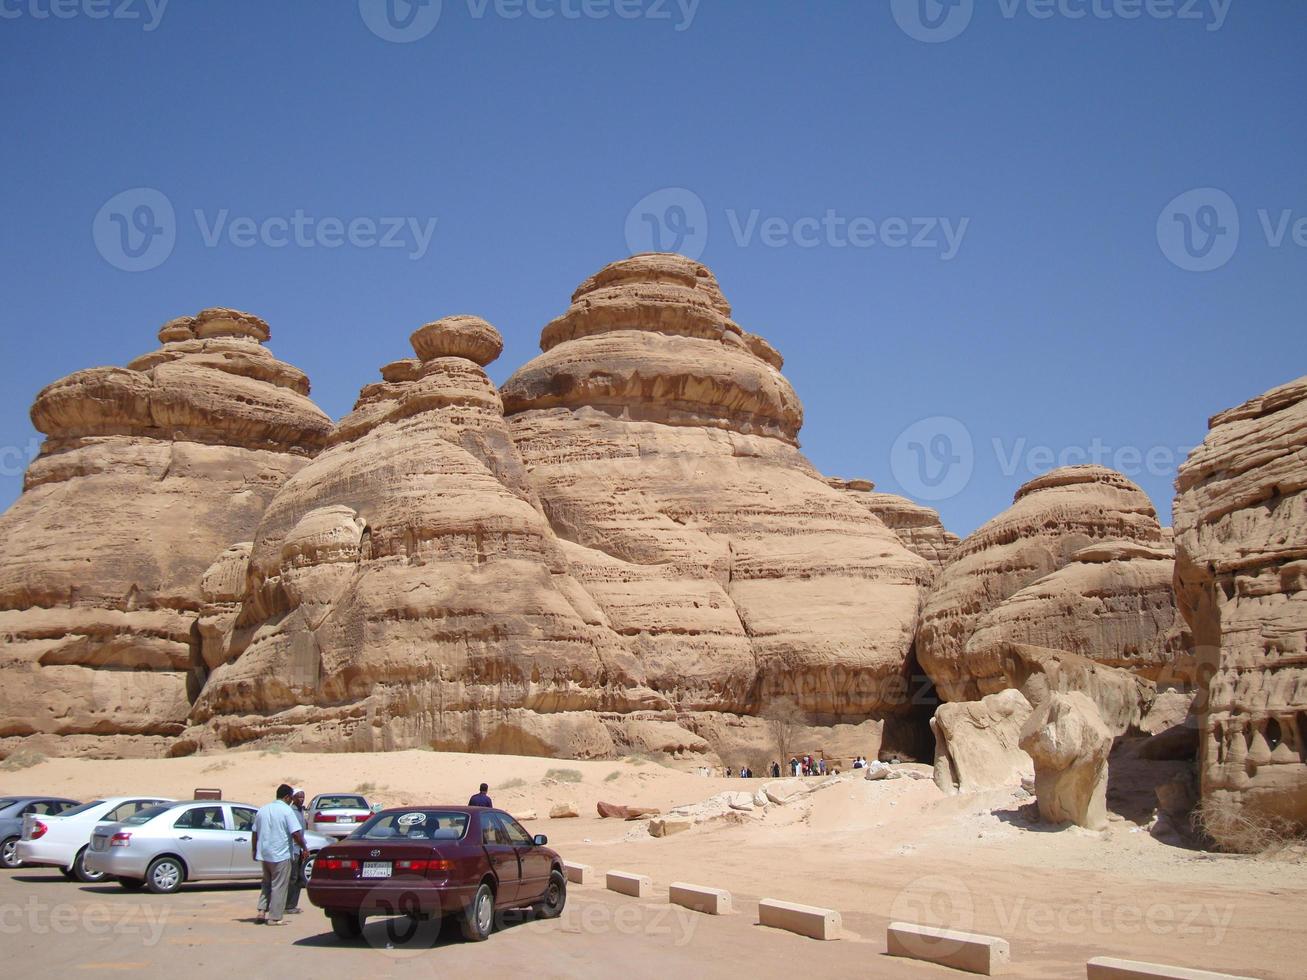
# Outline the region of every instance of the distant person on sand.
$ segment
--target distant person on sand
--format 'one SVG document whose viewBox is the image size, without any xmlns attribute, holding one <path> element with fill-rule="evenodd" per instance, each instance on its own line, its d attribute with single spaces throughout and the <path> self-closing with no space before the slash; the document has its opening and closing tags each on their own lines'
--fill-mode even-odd
<svg viewBox="0 0 1307 980">
<path fill-rule="evenodd" d="M 467 806 L 474 807 L 492 808 L 493 804 L 491 799 L 488 794 L 488 783 L 480 783 L 479 792 L 471 797 Z"/>
<path fill-rule="evenodd" d="M 771 768 L 771 772 L 772 778 L 779 778 L 781 774 L 781 767 L 779 761 L 773 761 Z"/>
<path fill-rule="evenodd" d="M 281 784 L 276 791 L 276 800 L 262 807 L 255 816 L 251 844 L 254 859 L 262 864 L 263 878 L 257 909 L 256 923 L 276 926 L 285 925 L 283 918 L 292 870 L 307 852 L 304 835 L 297 817 L 289 804 L 293 794 L 292 786 Z"/>
</svg>

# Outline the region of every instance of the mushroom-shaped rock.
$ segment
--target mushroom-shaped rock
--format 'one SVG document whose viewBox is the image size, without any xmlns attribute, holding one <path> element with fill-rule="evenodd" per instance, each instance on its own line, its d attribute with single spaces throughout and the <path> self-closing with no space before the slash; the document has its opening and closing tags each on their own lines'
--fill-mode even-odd
<svg viewBox="0 0 1307 980">
<path fill-rule="evenodd" d="M 469 315 L 454 315 L 426 324 L 412 334 L 411 344 L 419 359 L 423 361 L 446 357 L 466 358 L 484 367 L 492 362 L 502 353 L 503 347 L 502 337 L 496 329 L 484 319 Z"/>
<path fill-rule="evenodd" d="M 1071 822 L 1087 829 L 1100 830 L 1107 826 L 1106 795 L 1109 755 L 1113 739 L 1092 701 L 1080 692 L 1055 692 L 1038 705 L 1026 721 L 1021 733 L 1020 746 L 1033 760 L 1038 808 L 1044 820 L 1053 823 Z"/>
</svg>

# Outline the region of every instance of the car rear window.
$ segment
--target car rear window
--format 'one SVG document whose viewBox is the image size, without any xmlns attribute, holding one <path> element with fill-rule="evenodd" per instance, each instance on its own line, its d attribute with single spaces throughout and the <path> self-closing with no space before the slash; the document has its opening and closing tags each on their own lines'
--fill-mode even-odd
<svg viewBox="0 0 1307 980">
<path fill-rule="evenodd" d="M 64 817 L 76 815 L 102 805 L 107 801 L 104 800 L 94 800 L 63 811 L 58 815 Z"/>
<path fill-rule="evenodd" d="M 419 809 L 391 811 L 375 815 L 353 834 L 353 839 L 375 840 L 444 841 L 462 840 L 466 833 L 470 815 L 462 812 Z"/>
<path fill-rule="evenodd" d="M 360 796 L 342 795 L 340 796 L 325 796 L 319 797 L 314 809 L 320 810 L 335 809 L 350 809 L 367 810 L 369 806 L 365 798 Z"/>
<path fill-rule="evenodd" d="M 159 805 L 147 807 L 136 812 L 122 821 L 123 824 L 136 826 L 143 825 L 157 816 L 173 808 L 173 805 Z"/>
</svg>

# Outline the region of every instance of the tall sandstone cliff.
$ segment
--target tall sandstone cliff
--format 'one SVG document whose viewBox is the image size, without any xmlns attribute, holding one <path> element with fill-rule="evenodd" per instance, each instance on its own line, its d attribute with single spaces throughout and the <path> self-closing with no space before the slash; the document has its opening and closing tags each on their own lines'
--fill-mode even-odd
<svg viewBox="0 0 1307 980">
<path fill-rule="evenodd" d="M 251 534 L 277 489 L 323 446 L 332 422 L 308 399 L 308 378 L 261 346 L 270 338 L 267 323 L 248 314 L 214 308 L 168 323 L 158 334 L 163 347 L 122 367 L 82 370 L 42 389 L 31 411 L 33 425 L 48 437 L 26 475 L 23 495 L 0 519 L 0 736 L 35 736 L 54 751 L 156 752 L 184 727 L 199 677 L 197 621 L 202 604 L 201 575 L 227 544 Z"/>
<path fill-rule="evenodd" d="M 1240 816 L 1256 821 L 1287 821 L 1307 828 L 1307 376 L 1284 385 L 1210 419 L 1210 433 L 1179 470 L 1174 514 L 1177 556 L 1175 582 L 1180 608 L 1192 628 L 1206 692 L 1198 702 L 1204 709 L 1200 754 L 1201 792 L 1212 809 L 1206 827 L 1221 843 L 1238 847 Z"/>
<path fill-rule="evenodd" d="M 730 760 L 772 751 L 762 712 L 794 701 L 815 726 L 812 749 L 873 753 L 884 720 L 907 712 L 905 670 L 932 569 L 870 510 L 818 474 L 797 448 L 802 409 L 770 344 L 740 329 L 709 270 L 677 255 L 644 255 L 611 264 L 576 290 L 570 309 L 543 329 L 541 353 L 496 391 L 482 370 L 501 346 L 491 326 L 468 316 L 438 321 L 413 335 L 416 358 L 389 365 L 332 434 L 328 448 L 281 489 L 249 545 L 234 544 L 206 574 L 205 658 L 212 673 L 196 707 L 192 737 L 232 743 L 280 737 L 304 746 L 367 749 L 418 745 L 586 757 L 629 751 L 713 752 Z"/>
</svg>

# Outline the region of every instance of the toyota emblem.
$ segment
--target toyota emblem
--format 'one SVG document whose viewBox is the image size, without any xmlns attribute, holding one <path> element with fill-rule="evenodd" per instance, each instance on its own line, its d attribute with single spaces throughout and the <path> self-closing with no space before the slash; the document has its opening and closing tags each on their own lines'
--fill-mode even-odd
<svg viewBox="0 0 1307 980">
<path fill-rule="evenodd" d="M 381 856 L 382 852 L 380 849 L 375 849 L 371 851 L 370 856 L 375 858 Z"/>
</svg>

